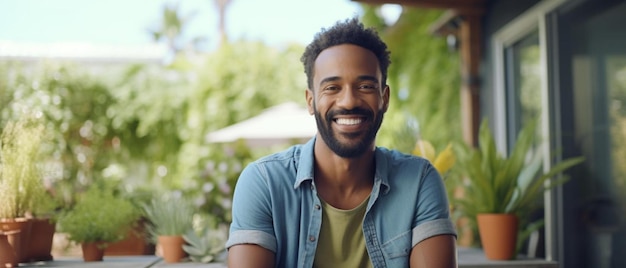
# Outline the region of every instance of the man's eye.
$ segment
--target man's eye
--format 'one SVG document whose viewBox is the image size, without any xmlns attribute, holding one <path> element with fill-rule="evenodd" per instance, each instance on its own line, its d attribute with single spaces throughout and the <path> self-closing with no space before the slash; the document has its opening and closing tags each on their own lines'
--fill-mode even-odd
<svg viewBox="0 0 626 268">
<path fill-rule="evenodd" d="M 359 88 L 363 89 L 372 90 L 377 89 L 377 86 L 375 85 L 367 84 L 363 84 L 362 86 L 361 84 Z"/>
<path fill-rule="evenodd" d="M 335 91 L 339 90 L 339 87 L 335 86 L 330 86 L 323 88 L 328 91 Z"/>
</svg>

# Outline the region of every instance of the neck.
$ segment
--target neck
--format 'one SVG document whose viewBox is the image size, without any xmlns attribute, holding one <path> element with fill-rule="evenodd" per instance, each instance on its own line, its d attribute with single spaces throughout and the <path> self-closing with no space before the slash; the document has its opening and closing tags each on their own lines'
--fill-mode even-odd
<svg viewBox="0 0 626 268">
<path fill-rule="evenodd" d="M 315 148 L 315 167 L 314 176 L 319 195 L 328 203 L 337 208 L 349 209 L 355 207 L 363 201 L 369 195 L 373 184 L 375 169 L 374 149 L 369 150 L 361 156 L 354 158 L 343 158 L 338 156 L 327 147 L 323 146 L 318 147 L 318 143 L 324 143 L 317 141 Z"/>
</svg>

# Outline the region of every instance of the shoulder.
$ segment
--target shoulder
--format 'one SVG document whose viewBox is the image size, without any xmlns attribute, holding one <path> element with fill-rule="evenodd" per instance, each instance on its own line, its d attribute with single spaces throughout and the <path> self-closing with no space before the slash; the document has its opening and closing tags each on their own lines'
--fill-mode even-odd
<svg viewBox="0 0 626 268">
<path fill-rule="evenodd" d="M 263 156 L 250 164 L 258 165 L 261 164 L 266 164 L 276 162 L 293 161 L 298 159 L 302 151 L 303 145 L 299 144 L 298 145 L 294 145 L 287 148 L 282 151 L 267 155 Z"/>
<path fill-rule="evenodd" d="M 250 180 L 255 180 L 255 183 L 259 183 L 263 182 L 270 185 L 273 185 L 280 182 L 292 184 L 298 169 L 298 165 L 302 151 L 302 145 L 294 145 L 282 151 L 264 156 L 250 163 L 245 167 L 240 175 L 239 180 L 249 181 Z"/>
<path fill-rule="evenodd" d="M 401 152 L 397 150 L 390 149 L 383 147 L 377 147 L 377 154 L 376 152 L 377 161 L 379 161 L 379 157 L 390 169 L 399 168 L 424 169 L 430 165 L 430 163 L 427 159 L 414 155 Z"/>
<path fill-rule="evenodd" d="M 432 181 L 439 177 L 439 175 L 428 159 L 417 156 L 400 152 L 400 151 L 388 149 L 383 147 L 378 147 L 376 153 L 376 164 L 377 174 L 383 181 L 383 183 L 395 188 L 410 188 L 415 190 L 415 187 L 421 187 L 425 181 Z"/>
</svg>

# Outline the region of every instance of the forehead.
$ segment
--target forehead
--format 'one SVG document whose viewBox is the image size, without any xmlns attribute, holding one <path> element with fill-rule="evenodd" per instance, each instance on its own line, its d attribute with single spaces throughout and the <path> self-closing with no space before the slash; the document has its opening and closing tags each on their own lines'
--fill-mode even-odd
<svg viewBox="0 0 626 268">
<path fill-rule="evenodd" d="M 381 81 L 381 73 L 379 63 L 374 53 L 369 50 L 359 46 L 350 44 L 343 44 L 324 49 L 319 55 L 315 61 L 314 70 L 314 82 L 317 86 L 321 80 L 330 77 L 349 78 L 361 76 L 371 76 L 376 77 Z"/>
</svg>

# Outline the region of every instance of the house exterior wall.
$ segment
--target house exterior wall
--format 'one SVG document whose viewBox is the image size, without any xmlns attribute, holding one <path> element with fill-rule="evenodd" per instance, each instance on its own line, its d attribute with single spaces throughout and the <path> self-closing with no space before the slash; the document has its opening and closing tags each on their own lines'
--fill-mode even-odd
<svg viewBox="0 0 626 268">
<path fill-rule="evenodd" d="M 501 48 L 493 41 L 503 35 L 503 29 L 517 29 L 509 26 L 531 13 L 541 38 L 541 49 L 545 57 L 546 95 L 547 102 L 542 103 L 546 125 L 542 125 L 549 134 L 551 148 L 563 158 L 585 156 L 586 162 L 567 173 L 571 178 L 569 182 L 551 192 L 546 212 L 550 217 L 551 234 L 547 232 L 549 252 L 547 258 L 558 260 L 560 267 L 574 268 L 591 267 L 598 268 L 626 267 L 626 241 L 626 171 L 614 167 L 623 165 L 624 154 L 616 156 L 615 150 L 625 151 L 626 126 L 622 132 L 615 132 L 616 128 L 626 125 L 626 105 L 626 75 L 626 31 L 622 30 L 626 22 L 626 0 L 564 0 L 522 1 L 496 0 L 488 2 L 483 22 L 483 55 L 481 65 L 481 112 L 483 117 L 495 118 L 505 110 L 494 100 L 503 98 L 501 91 L 507 87 L 497 82 L 496 76 L 503 76 L 505 66 L 496 64 Z M 533 13 L 537 6 L 550 6 L 541 12 Z M 509 124 L 495 130 L 511 131 Z"/>
<path fill-rule="evenodd" d="M 483 49 L 483 62 L 481 62 L 481 117 L 494 118 L 494 94 L 493 90 L 494 86 L 492 77 L 494 72 L 493 59 L 493 49 L 491 41 L 495 33 L 508 23 L 540 1 L 540 0 L 496 0 L 489 1 L 486 8 L 487 12 L 484 17 L 483 24 L 483 35 L 482 39 Z"/>
</svg>

